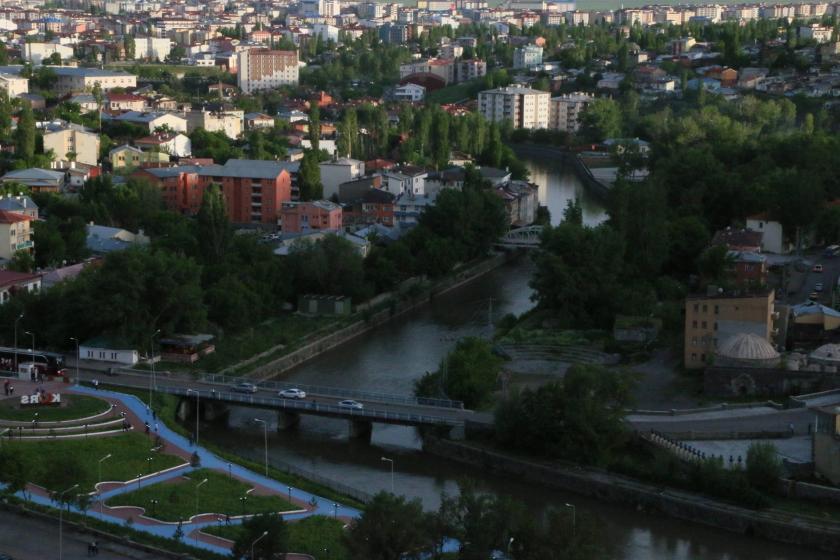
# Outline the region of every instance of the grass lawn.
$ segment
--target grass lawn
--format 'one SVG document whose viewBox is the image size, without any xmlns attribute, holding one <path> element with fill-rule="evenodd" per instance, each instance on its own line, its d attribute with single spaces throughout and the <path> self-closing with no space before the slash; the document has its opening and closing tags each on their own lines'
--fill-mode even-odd
<svg viewBox="0 0 840 560">
<path fill-rule="evenodd" d="M 111 453 L 110 458 L 102 462 L 102 481 L 123 481 L 133 479 L 139 474 L 147 474 L 150 470 L 157 471 L 184 463 L 181 458 L 164 453 L 152 452 L 153 443 L 145 434 L 127 433 L 119 436 L 71 440 L 52 440 L 24 441 L 4 439 L 3 448 L 20 457 L 24 464 L 29 481 L 51 490 L 57 490 L 57 484 L 65 485 L 67 474 L 59 475 L 60 481 L 55 481 L 57 471 L 74 472 L 69 484 L 78 483 L 80 493 L 93 491 L 98 478 L 98 460 Z M 149 466 L 148 457 L 153 459 Z"/>
<path fill-rule="evenodd" d="M 31 421 L 37 411 L 39 421 L 59 421 L 90 417 L 108 410 L 110 405 L 105 401 L 92 397 L 61 393 L 61 405 L 21 406 L 18 398 L 11 398 L 0 401 L 0 419 L 15 421 Z"/>
<path fill-rule="evenodd" d="M 325 516 L 312 516 L 298 521 L 294 521 L 287 524 L 289 532 L 289 550 L 292 552 L 308 554 L 320 559 L 331 560 L 346 560 L 350 556 L 343 542 L 344 532 L 342 522 Z M 220 526 L 206 527 L 201 531 L 235 541 L 241 531 L 241 525 Z M 329 550 L 328 554 L 324 555 L 324 549 Z"/>
<path fill-rule="evenodd" d="M 116 496 L 106 502 L 108 506 L 129 505 L 147 508 L 148 514 L 163 521 L 174 521 L 185 520 L 198 513 L 215 513 L 232 515 L 252 514 L 270 512 L 283 512 L 301 508 L 277 496 L 263 496 L 248 493 L 244 508 L 241 499 L 252 486 L 235 479 L 229 478 L 227 474 L 207 469 L 200 469 L 186 475 L 189 480 L 183 479 L 151 485 L 132 492 Z M 204 479 L 208 481 L 198 489 L 199 507 L 196 511 L 196 485 Z M 151 507 L 151 500 L 158 500 L 158 504 Z"/>
<path fill-rule="evenodd" d="M 427 101 L 434 103 L 454 103 L 469 98 L 471 89 L 474 83 L 470 82 L 464 82 L 464 83 L 448 86 L 430 93 L 427 97 Z"/>
</svg>

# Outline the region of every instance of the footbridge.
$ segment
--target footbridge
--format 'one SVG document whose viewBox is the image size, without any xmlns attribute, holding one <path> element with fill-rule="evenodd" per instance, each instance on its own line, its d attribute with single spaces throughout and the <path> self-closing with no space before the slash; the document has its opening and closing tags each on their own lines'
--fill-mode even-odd
<svg viewBox="0 0 840 560">
<path fill-rule="evenodd" d="M 505 235 L 498 239 L 495 245 L 499 247 L 508 248 L 535 248 L 539 247 L 543 230 L 543 226 L 536 225 L 512 229 L 508 231 Z"/>
</svg>

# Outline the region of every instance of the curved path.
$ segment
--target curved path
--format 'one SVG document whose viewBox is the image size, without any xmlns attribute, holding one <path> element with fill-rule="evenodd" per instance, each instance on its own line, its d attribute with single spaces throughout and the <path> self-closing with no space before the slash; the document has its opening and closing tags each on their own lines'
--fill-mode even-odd
<svg viewBox="0 0 840 560">
<path fill-rule="evenodd" d="M 152 418 L 151 413 L 139 399 L 131 395 L 79 386 L 65 389 L 76 393 L 96 396 L 112 403 L 124 411 L 133 425 L 138 426 L 147 421 L 153 427 L 157 424 L 157 433 L 166 443 L 166 452 L 187 459 L 196 451 L 202 460 L 200 468 L 211 469 L 230 474 L 241 481 L 252 485 L 259 494 L 271 493 L 287 499 L 291 491 L 292 502 L 301 506 L 300 510 L 283 514 L 284 519 L 292 521 L 315 515 L 335 516 L 346 521 L 359 517 L 362 511 L 307 492 L 287 485 L 259 474 L 221 458 L 201 446 L 191 446 L 188 440 L 168 427 L 157 419 Z M 141 515 L 143 509 L 131 507 L 123 508 L 106 506 L 102 503 L 114 496 L 184 475 L 196 469 L 187 465 L 125 482 L 104 482 L 98 487 L 102 494 L 85 514 L 112 523 L 121 523 L 129 517 L 134 518 L 133 529 L 169 538 L 173 537 L 178 524 L 159 521 Z M 213 537 L 200 532 L 202 528 L 218 524 L 225 517 L 212 514 L 203 514 L 182 523 L 185 543 L 225 555 L 230 554 L 230 547 Z M 43 489 L 29 485 L 27 497 L 38 504 L 55 506 Z M 242 523 L 242 517 L 230 517 L 230 524 Z M 82 513 L 79 509 L 71 506 L 71 510 Z"/>
</svg>

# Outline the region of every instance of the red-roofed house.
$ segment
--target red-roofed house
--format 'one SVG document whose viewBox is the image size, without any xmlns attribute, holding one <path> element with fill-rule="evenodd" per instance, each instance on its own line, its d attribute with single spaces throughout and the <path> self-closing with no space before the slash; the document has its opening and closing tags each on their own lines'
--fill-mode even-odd
<svg viewBox="0 0 840 560">
<path fill-rule="evenodd" d="M 31 216 L 23 214 L 4 210 L 0 210 L 0 260 L 10 260 L 17 251 L 25 251 L 31 254 L 34 250 L 34 244 L 30 227 Z"/>
<path fill-rule="evenodd" d="M 0 270 L 0 304 L 4 304 L 8 302 L 15 293 L 24 292 L 36 292 L 40 291 L 41 285 L 41 275 L 37 274 L 23 273 L 5 270 Z"/>
</svg>

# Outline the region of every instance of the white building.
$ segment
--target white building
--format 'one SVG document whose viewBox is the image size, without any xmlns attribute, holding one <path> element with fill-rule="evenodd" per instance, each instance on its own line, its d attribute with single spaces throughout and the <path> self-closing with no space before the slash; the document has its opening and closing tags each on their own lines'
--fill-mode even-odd
<svg viewBox="0 0 840 560">
<path fill-rule="evenodd" d="M 189 133 L 200 127 L 210 132 L 222 131 L 229 138 L 236 140 L 243 134 L 244 118 L 244 111 L 239 109 L 216 111 L 212 111 L 201 109 L 194 109 L 186 114 L 188 126 Z"/>
<path fill-rule="evenodd" d="M 798 30 L 800 38 L 805 39 L 811 39 L 819 43 L 827 43 L 831 41 L 832 33 L 833 29 L 829 26 L 825 26 L 815 23 L 807 26 L 800 26 Z"/>
<path fill-rule="evenodd" d="M 420 85 L 411 83 L 408 83 L 402 86 L 398 86 L 394 91 L 394 99 L 401 101 L 417 102 L 423 100 L 425 96 L 426 88 Z"/>
<path fill-rule="evenodd" d="M 4 90 L 9 98 L 15 98 L 22 94 L 28 93 L 28 79 L 12 74 L 0 73 L 0 89 Z"/>
<path fill-rule="evenodd" d="M 542 64 L 543 54 L 543 48 L 535 45 L 528 45 L 514 49 L 513 56 L 513 69 L 529 69 L 538 66 Z"/>
<path fill-rule="evenodd" d="M 172 113 L 158 112 L 146 112 L 130 111 L 114 117 L 114 120 L 126 122 L 147 128 L 150 133 L 161 127 L 168 127 L 171 131 L 188 133 L 187 119 Z"/>
<path fill-rule="evenodd" d="M 152 37 L 134 37 L 134 44 L 135 48 L 134 57 L 135 60 L 139 60 L 146 59 L 164 61 L 170 54 L 172 46 L 171 40 L 167 37 L 162 38 Z"/>
<path fill-rule="evenodd" d="M 238 85 L 244 93 L 251 93 L 258 90 L 271 89 L 286 85 L 297 85 L 299 77 L 299 64 L 297 51 L 284 51 L 264 49 L 248 49 L 240 52 L 238 59 L 238 70 L 237 77 Z"/>
<path fill-rule="evenodd" d="M 771 253 L 780 254 L 789 252 L 790 246 L 785 243 L 782 224 L 769 218 L 766 214 L 760 214 L 751 216 L 746 219 L 746 228 L 750 230 L 762 232 L 761 250 Z"/>
<path fill-rule="evenodd" d="M 45 132 L 43 136 L 43 144 L 45 152 L 52 150 L 54 154 L 53 161 L 58 162 L 68 161 L 68 154 L 72 154 L 76 162 L 92 166 L 96 166 L 99 157 L 100 139 L 99 134 L 85 130 L 82 126 L 71 125 L 64 129 Z"/>
<path fill-rule="evenodd" d="M 383 176 L 383 183 L 382 188 L 396 196 L 404 195 L 412 197 L 426 195 L 425 183 L 429 173 L 424 169 L 420 167 L 406 165 L 385 172 Z"/>
<path fill-rule="evenodd" d="M 71 59 L 74 55 L 73 47 L 62 45 L 55 43 L 32 43 L 25 43 L 22 55 L 23 59 L 35 65 L 41 64 L 44 59 L 48 58 L 55 53 L 58 53 L 62 60 Z"/>
<path fill-rule="evenodd" d="M 550 119 L 549 128 L 562 131 L 571 132 L 577 132 L 580 125 L 579 119 L 581 114 L 594 99 L 592 94 L 580 92 L 572 93 L 550 99 Z"/>
<path fill-rule="evenodd" d="M 347 158 L 343 158 L 333 161 L 326 161 L 319 164 L 321 175 L 321 182 L 323 186 L 323 198 L 330 199 L 333 195 L 338 193 L 340 184 L 344 183 L 363 176 L 365 172 L 365 166 L 363 161 Z"/>
<path fill-rule="evenodd" d="M 338 43 L 339 39 L 339 28 L 332 25 L 324 24 L 313 24 L 313 34 L 320 36 L 322 41 L 326 43 L 330 41 Z"/>
<path fill-rule="evenodd" d="M 509 86 L 501 88 L 480 92 L 478 98 L 478 110 L 486 119 L 496 122 L 510 120 L 514 128 L 534 129 L 549 128 L 550 98 L 550 93 L 523 86 Z"/>
<path fill-rule="evenodd" d="M 111 341 L 105 338 L 101 337 L 86 341 L 79 346 L 79 354 L 82 360 L 124 364 L 127 365 L 134 365 L 138 363 L 139 359 L 138 351 L 126 344 L 122 344 L 116 341 Z"/>
</svg>

